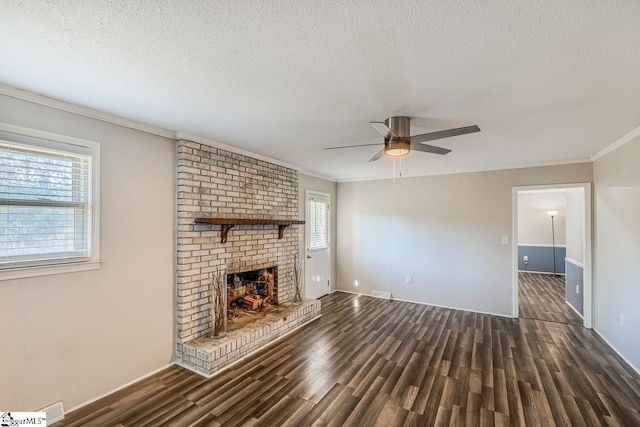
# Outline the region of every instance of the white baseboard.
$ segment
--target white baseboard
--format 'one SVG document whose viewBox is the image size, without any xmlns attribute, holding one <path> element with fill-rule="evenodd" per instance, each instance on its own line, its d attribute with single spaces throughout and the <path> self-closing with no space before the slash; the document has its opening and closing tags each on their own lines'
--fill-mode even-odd
<svg viewBox="0 0 640 427">
<path fill-rule="evenodd" d="M 65 410 L 65 415 L 72 412 L 110 395 L 125 388 L 143 380 L 164 370 L 176 364 L 175 361 L 164 366 L 154 370 L 139 377 L 116 388 L 108 392 L 86 401 L 75 406 L 66 411 Z"/>
<path fill-rule="evenodd" d="M 173 362 L 154 370 L 120 386 L 108 392 L 86 401 L 75 406 L 66 411 L 65 410 L 65 415 L 86 406 L 134 384 L 160 372 L 174 365 L 177 365 L 205 377 L 210 378 L 225 370 L 253 354 L 252 352 L 237 361 L 212 375 L 205 375 L 190 368 L 178 362 Z M 281 336 L 272 342 L 273 344 L 297 330 L 321 317 L 321 314 Z M 255 351 L 263 349 L 263 346 Z"/>
<path fill-rule="evenodd" d="M 356 292 L 344 290 L 340 290 L 338 289 L 334 291 L 336 292 L 347 293 L 349 294 L 360 295 L 378 299 L 388 300 L 390 299 L 380 297 L 378 296 Z M 391 300 L 396 300 L 393 298 L 391 298 Z"/>
<path fill-rule="evenodd" d="M 594 328 L 593 330 L 606 342 L 608 346 L 616 352 L 639 376 L 640 374 L 640 369 L 639 369 L 620 352 L 611 342 L 607 340 L 601 332 Z"/>
<path fill-rule="evenodd" d="M 567 263 L 569 263 L 580 268 L 584 269 L 584 264 L 571 258 L 567 257 L 565 257 L 566 264 Z"/>
<path fill-rule="evenodd" d="M 91 399 L 81 403 L 64 412 L 67 414 L 86 406 L 134 384 L 160 372 L 174 365 L 180 366 L 193 372 L 205 377 L 210 378 L 214 376 L 248 357 L 252 353 L 247 355 L 230 365 L 212 375 L 207 376 L 177 362 L 173 362 L 152 371 L 124 384 L 110 391 Z M 273 344 L 297 330 L 321 317 L 321 315 L 319 315 L 281 336 L 272 342 Z M 263 347 L 256 350 L 256 351 L 265 348 Z"/>
<path fill-rule="evenodd" d="M 571 304 L 567 301 L 564 302 L 581 318 L 584 319 L 583 315 L 577 311 L 577 309 Z"/>
<path fill-rule="evenodd" d="M 554 275 L 554 273 L 550 272 L 533 271 L 529 270 L 518 270 L 518 272 L 527 273 L 543 274 L 548 275 Z M 565 276 L 567 274 L 563 273 L 555 273 L 555 275 L 561 276 Z"/>
<path fill-rule="evenodd" d="M 522 243 L 518 243 L 517 246 L 520 247 L 540 247 L 553 248 L 553 245 L 551 244 L 532 244 Z M 566 245 L 564 245 L 556 244 L 555 247 L 558 248 L 566 248 Z"/>
<path fill-rule="evenodd" d="M 424 302 L 402 299 L 392 297 L 391 300 L 396 301 L 413 303 L 417 304 L 444 308 L 456 310 L 474 312 L 474 313 L 490 315 L 509 318 L 515 318 L 508 315 L 476 310 L 465 308 L 455 307 Z M 367 294 L 339 289 L 335 292 L 340 292 L 359 295 L 386 300 L 388 301 L 388 299 Z"/>
</svg>

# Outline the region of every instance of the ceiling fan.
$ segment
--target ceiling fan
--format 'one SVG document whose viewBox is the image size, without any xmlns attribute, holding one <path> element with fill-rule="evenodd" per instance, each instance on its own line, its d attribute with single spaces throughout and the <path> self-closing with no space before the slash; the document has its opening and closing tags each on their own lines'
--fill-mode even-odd
<svg viewBox="0 0 640 427">
<path fill-rule="evenodd" d="M 406 155 L 412 150 L 425 152 L 443 155 L 448 153 L 452 150 L 422 143 L 426 142 L 471 133 L 479 132 L 480 128 L 476 125 L 439 131 L 418 135 L 410 136 L 410 117 L 400 116 L 388 117 L 384 122 L 369 122 L 384 138 L 384 147 L 368 161 L 371 162 L 378 160 L 385 154 L 392 157 L 397 157 Z M 380 143 L 366 144 L 334 147 L 324 148 L 326 150 L 361 147 L 366 146 L 380 145 Z"/>
</svg>

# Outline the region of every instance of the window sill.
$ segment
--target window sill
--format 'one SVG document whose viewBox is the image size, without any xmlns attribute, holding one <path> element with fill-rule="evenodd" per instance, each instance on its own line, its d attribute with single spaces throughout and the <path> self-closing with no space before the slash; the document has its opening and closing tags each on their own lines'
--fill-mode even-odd
<svg viewBox="0 0 640 427">
<path fill-rule="evenodd" d="M 98 270 L 102 261 L 87 261 L 87 262 L 63 264 L 39 266 L 17 268 L 13 268 L 4 270 L 0 270 L 0 281 L 7 280 L 32 277 L 68 273 L 92 270 Z"/>
</svg>

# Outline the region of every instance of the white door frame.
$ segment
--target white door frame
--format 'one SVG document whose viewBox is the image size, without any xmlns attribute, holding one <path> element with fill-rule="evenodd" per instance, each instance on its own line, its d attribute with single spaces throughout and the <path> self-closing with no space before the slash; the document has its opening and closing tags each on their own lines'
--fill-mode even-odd
<svg viewBox="0 0 640 427">
<path fill-rule="evenodd" d="M 593 328 L 594 305 L 593 300 L 594 288 L 593 284 L 592 243 L 592 183 L 559 184 L 530 186 L 520 186 L 512 188 L 512 243 L 513 249 L 512 266 L 513 318 L 519 318 L 518 277 L 518 191 L 524 191 L 554 189 L 561 189 L 580 188 L 584 189 L 584 207 L 585 217 L 583 235 L 584 239 L 583 256 L 583 313 L 584 327 L 591 329 Z"/>
<path fill-rule="evenodd" d="M 331 201 L 331 197 L 330 193 L 307 189 L 305 192 L 305 228 L 304 251 L 304 270 L 305 292 L 306 295 L 307 285 L 306 281 L 307 275 L 307 270 L 309 246 L 309 234 L 310 230 L 309 223 L 309 217 L 308 202 L 310 196 L 326 197 L 329 202 L 329 210 L 327 220 L 327 227 L 328 231 L 327 238 L 328 247 L 327 249 L 329 260 L 329 269 L 328 276 L 330 281 L 332 275 L 333 265 L 331 261 L 331 247 L 332 243 L 331 238 L 331 208 L 332 210 Z M 331 286 L 329 286 L 328 294 L 331 292 Z"/>
</svg>

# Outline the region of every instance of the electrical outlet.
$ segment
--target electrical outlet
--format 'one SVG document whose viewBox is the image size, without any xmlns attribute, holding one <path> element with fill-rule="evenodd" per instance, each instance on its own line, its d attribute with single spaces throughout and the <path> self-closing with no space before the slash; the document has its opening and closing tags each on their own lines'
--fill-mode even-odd
<svg viewBox="0 0 640 427">
<path fill-rule="evenodd" d="M 508 245 L 509 243 L 509 237 L 507 236 L 502 236 L 502 245 Z"/>
<path fill-rule="evenodd" d="M 620 313 L 620 325 L 623 326 L 624 326 L 624 314 L 622 313 Z"/>
<path fill-rule="evenodd" d="M 579 294 L 580 292 L 579 285 L 576 285 L 576 294 Z"/>
<path fill-rule="evenodd" d="M 412 284 L 412 276 L 406 276 L 406 283 L 408 284 Z"/>
<path fill-rule="evenodd" d="M 526 256 L 523 256 L 523 260 L 524 262 L 528 262 L 528 256 L 524 255 Z"/>
</svg>

